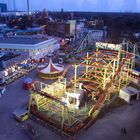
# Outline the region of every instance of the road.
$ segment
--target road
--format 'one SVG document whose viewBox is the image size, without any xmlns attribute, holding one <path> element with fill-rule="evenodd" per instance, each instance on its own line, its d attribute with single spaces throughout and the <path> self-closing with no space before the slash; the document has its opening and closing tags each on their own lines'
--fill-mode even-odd
<svg viewBox="0 0 140 140">
<path fill-rule="evenodd" d="M 107 113 L 101 118 L 96 121 L 96 123 L 87 130 L 79 134 L 76 138 L 76 140 L 140 140 L 140 101 L 136 101 L 131 105 L 125 105 L 119 108 L 111 110 L 111 111 Z M 29 91 L 23 89 L 22 86 L 24 77 L 23 77 L 8 85 L 6 88 L 6 92 L 0 100 L 0 140 L 30 140 L 27 136 L 23 134 L 21 130 L 25 125 L 25 123 L 19 123 L 13 118 L 12 113 L 14 110 L 25 105 L 29 99 Z M 49 128 L 44 128 L 35 122 L 34 122 L 30 120 L 28 122 L 32 123 L 35 128 L 43 135 L 38 139 L 40 140 L 61 140 L 61 137 L 55 133 Z M 30 76 L 35 80 L 37 80 L 37 73 L 33 70 L 30 74 Z M 121 128 L 124 127 L 127 129 L 127 133 L 125 137 L 121 132 Z M 66 140 L 66 138 L 63 138 L 63 140 Z"/>
</svg>

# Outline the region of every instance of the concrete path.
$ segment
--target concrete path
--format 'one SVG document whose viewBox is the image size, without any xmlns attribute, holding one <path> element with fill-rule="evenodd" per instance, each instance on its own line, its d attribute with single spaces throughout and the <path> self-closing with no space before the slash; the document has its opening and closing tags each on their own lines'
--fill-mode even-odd
<svg viewBox="0 0 140 140">
<path fill-rule="evenodd" d="M 140 101 L 136 101 L 131 105 L 125 105 L 119 108 L 111 110 L 111 111 L 107 113 L 101 118 L 97 120 L 95 124 L 88 129 L 88 130 L 81 133 L 76 137 L 76 140 L 140 140 Z M 28 91 L 23 89 L 22 87 L 24 78 L 23 77 L 6 87 L 7 88 L 6 92 L 2 98 L 0 98 L 0 140 L 30 140 L 27 136 L 22 133 L 21 129 L 23 125 L 26 125 L 23 123 L 17 123 L 14 119 L 12 115 L 13 111 L 18 108 L 25 105 L 29 98 L 29 93 Z M 48 128 L 44 128 L 42 127 L 38 124 L 30 121 L 40 132 L 43 136 L 38 140 L 62 140 L 59 135 L 58 135 Z M 121 128 L 124 127 L 127 129 L 127 133 L 125 137 L 121 132 Z M 30 75 L 31 77 L 35 77 L 37 73 L 33 71 Z M 65 138 L 63 138 L 63 140 L 68 140 Z"/>
</svg>

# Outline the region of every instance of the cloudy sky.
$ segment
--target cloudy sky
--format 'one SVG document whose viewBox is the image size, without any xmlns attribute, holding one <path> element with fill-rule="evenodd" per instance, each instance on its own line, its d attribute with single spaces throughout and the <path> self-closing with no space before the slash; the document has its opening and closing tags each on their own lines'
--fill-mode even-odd
<svg viewBox="0 0 140 140">
<path fill-rule="evenodd" d="M 41 10 L 45 8 L 47 10 L 56 11 L 60 11 L 61 7 L 62 8 L 66 11 L 84 11 L 109 12 L 140 12 L 140 0 L 29 0 L 30 2 L 30 9 L 33 10 Z M 27 9 L 26 2 L 27 4 L 27 0 L 15 0 L 16 5 L 16 9 L 22 11 Z M 11 10 L 15 9 L 14 8 L 13 4 L 14 2 L 14 0 L 0 0 L 0 2 L 4 2 L 8 4 L 8 8 Z"/>
</svg>

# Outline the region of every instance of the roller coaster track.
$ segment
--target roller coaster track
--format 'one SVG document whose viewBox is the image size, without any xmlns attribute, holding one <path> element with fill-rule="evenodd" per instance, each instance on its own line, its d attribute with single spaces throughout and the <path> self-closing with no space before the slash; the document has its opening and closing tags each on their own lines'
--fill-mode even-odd
<svg viewBox="0 0 140 140">
<path fill-rule="evenodd" d="M 79 41 L 78 46 L 77 43 L 75 47 L 77 47 L 72 51 L 68 54 L 70 55 L 74 55 L 72 54 L 78 53 L 78 51 L 80 48 L 83 42 L 87 37 L 89 33 L 89 32 L 90 31 L 86 32 L 82 39 Z"/>
<path fill-rule="evenodd" d="M 131 57 L 131 54 L 127 54 L 126 58 L 125 58 L 120 66 L 116 72 L 116 73 L 112 79 L 109 83 L 107 83 L 105 90 L 101 91 L 99 98 L 96 102 L 96 103 L 91 109 L 90 114 L 92 118 L 92 115 L 95 111 L 101 107 L 101 106 L 105 101 L 106 96 L 110 94 L 108 91 L 109 89 L 112 85 L 112 84 L 117 76 L 120 74 L 121 70 L 125 64 L 125 63 L 127 60 L 128 59 Z M 85 129 L 87 129 L 94 121 L 94 119 L 91 119 L 90 123 L 89 121 L 87 125 L 86 123 Z"/>
</svg>

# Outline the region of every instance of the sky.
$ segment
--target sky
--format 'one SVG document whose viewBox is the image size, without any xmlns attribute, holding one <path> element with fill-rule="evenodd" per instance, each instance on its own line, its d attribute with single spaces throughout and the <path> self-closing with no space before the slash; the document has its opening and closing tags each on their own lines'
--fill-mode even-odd
<svg viewBox="0 0 140 140">
<path fill-rule="evenodd" d="M 60 11 L 63 7 L 64 11 L 82 11 L 105 12 L 140 12 L 140 0 L 29 0 L 30 2 L 30 10 L 34 11 L 46 9 L 47 10 L 56 11 Z M 27 10 L 27 0 L 15 0 L 16 6 L 15 6 L 18 11 L 23 11 Z M 8 4 L 8 8 L 9 10 L 13 10 L 14 8 L 14 0 L 0 0 L 0 4 L 2 2 L 4 2 Z"/>
</svg>

